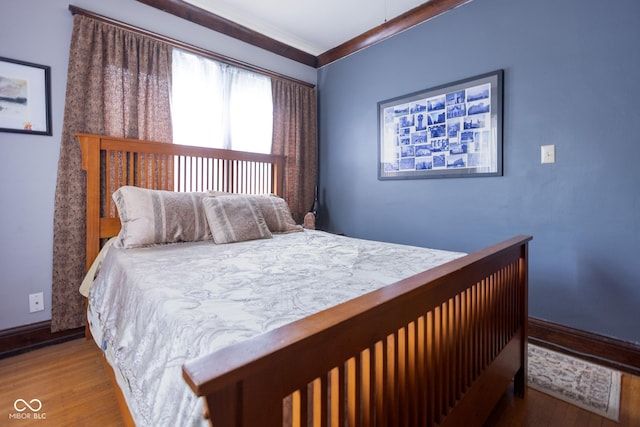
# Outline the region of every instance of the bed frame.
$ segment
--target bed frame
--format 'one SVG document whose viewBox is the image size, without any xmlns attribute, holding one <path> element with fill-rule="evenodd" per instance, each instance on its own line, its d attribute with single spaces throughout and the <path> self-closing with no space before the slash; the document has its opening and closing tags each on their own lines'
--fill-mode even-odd
<svg viewBox="0 0 640 427">
<path fill-rule="evenodd" d="M 349 426 L 481 426 L 512 381 L 516 396 L 524 397 L 526 391 L 528 292 L 528 236 L 517 236 L 249 340 L 188 362 L 183 367 L 183 376 L 195 393 L 205 399 L 208 418 L 214 427 Z M 178 191 L 216 190 L 249 193 L 283 193 L 283 157 L 78 134 L 83 157 L 82 164 L 87 173 L 87 267 L 98 254 L 101 239 L 118 234 L 119 223 L 109 195 L 123 184 Z"/>
</svg>

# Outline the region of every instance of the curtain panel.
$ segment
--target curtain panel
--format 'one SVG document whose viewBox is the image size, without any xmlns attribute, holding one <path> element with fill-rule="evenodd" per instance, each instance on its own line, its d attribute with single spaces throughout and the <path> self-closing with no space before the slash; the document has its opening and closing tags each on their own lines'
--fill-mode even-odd
<svg viewBox="0 0 640 427">
<path fill-rule="evenodd" d="M 273 78 L 272 83 L 274 123 L 273 130 L 272 153 L 286 156 L 285 179 L 285 198 L 297 223 L 302 223 L 304 216 L 312 208 L 317 180 L 317 118 L 316 89 L 283 79 Z"/>
<path fill-rule="evenodd" d="M 84 326 L 85 320 L 85 301 L 78 291 L 85 272 L 85 213 L 86 199 L 85 176 L 81 166 L 81 154 L 75 134 L 81 132 L 171 142 L 172 136 L 170 109 L 172 49 L 170 45 L 82 15 L 75 15 L 70 48 L 64 117 L 57 176 L 54 211 L 52 298 L 52 332 Z"/>
</svg>

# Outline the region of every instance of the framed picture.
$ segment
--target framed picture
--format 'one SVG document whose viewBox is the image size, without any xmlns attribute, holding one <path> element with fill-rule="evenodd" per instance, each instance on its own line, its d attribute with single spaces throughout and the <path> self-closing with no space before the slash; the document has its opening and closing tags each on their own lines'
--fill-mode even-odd
<svg viewBox="0 0 640 427">
<path fill-rule="evenodd" d="M 387 100 L 378 103 L 379 121 L 379 180 L 398 179 L 461 177 L 502 176 L 502 99 L 503 69 L 493 72 Z"/>
<path fill-rule="evenodd" d="M 50 67 L 0 57 L 0 131 L 4 132 L 25 133 L 43 135 L 52 135 L 51 125 L 50 76 Z"/>
</svg>

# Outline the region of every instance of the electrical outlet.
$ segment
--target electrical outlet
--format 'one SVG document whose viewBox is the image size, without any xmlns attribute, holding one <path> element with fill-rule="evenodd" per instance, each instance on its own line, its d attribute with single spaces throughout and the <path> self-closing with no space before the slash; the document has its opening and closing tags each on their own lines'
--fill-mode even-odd
<svg viewBox="0 0 640 427">
<path fill-rule="evenodd" d="M 36 312 L 44 310 L 44 307 L 43 292 L 38 292 L 40 293 L 29 294 L 29 307 L 30 313 Z"/>
</svg>

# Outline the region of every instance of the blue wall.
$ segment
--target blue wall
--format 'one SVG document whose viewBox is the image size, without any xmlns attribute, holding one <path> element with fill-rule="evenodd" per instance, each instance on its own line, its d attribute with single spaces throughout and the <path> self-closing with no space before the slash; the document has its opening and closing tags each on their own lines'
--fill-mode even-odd
<svg viewBox="0 0 640 427">
<path fill-rule="evenodd" d="M 365 50 L 322 68 L 318 75 L 320 128 L 320 190 L 324 210 L 323 226 L 353 236 L 469 252 L 517 234 L 532 234 L 530 273 L 530 315 L 627 341 L 640 342 L 640 269 L 636 268 L 639 238 L 640 160 L 640 25 L 640 1 L 584 2 L 577 0 L 476 0 Z M 504 177 L 387 181 L 377 181 L 377 102 L 494 70 L 504 68 Z M 556 164 L 540 164 L 540 146 L 550 144 L 556 145 Z"/>
</svg>

